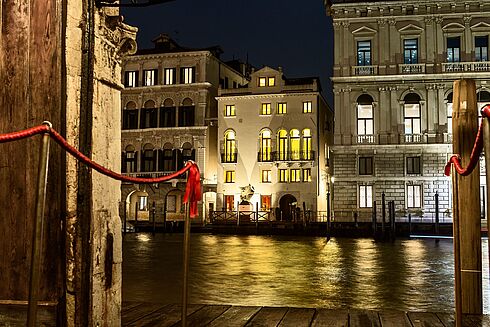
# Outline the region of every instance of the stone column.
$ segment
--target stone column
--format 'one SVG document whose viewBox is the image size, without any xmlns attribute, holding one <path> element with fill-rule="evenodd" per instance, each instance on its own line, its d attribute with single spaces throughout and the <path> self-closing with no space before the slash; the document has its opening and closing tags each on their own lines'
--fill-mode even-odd
<svg viewBox="0 0 490 327">
<path fill-rule="evenodd" d="M 344 58 L 343 63 L 342 76 L 350 76 L 351 74 L 350 70 L 352 65 L 351 60 L 352 56 L 356 54 L 350 51 L 352 51 L 350 45 L 353 41 L 353 38 L 349 30 L 350 23 L 346 21 L 342 21 L 343 31 L 343 53 L 344 55 L 343 60 Z"/>
<path fill-rule="evenodd" d="M 335 108 L 340 108 L 337 112 L 337 117 L 341 119 L 335 119 L 334 134 L 334 144 L 337 145 L 341 145 L 342 143 L 342 136 L 344 132 L 343 127 L 345 125 L 343 125 L 341 117 L 341 113 L 344 109 L 344 105 L 342 102 L 341 89 L 339 88 L 334 87 L 333 94 L 334 92 L 334 104 Z"/>
<path fill-rule="evenodd" d="M 470 62 L 474 61 L 472 53 L 473 53 L 473 47 L 472 32 L 470 28 L 470 24 L 472 19 L 472 17 L 466 14 L 463 18 L 464 23 L 465 27 L 464 36 L 464 49 L 461 49 L 462 59 L 461 61 L 465 61 Z"/>
<path fill-rule="evenodd" d="M 422 53 L 422 51 L 419 51 L 419 63 L 426 62 L 426 73 L 434 73 L 434 65 L 436 48 L 436 44 L 434 41 L 436 37 L 434 33 L 434 16 L 429 16 L 425 18 L 425 40 L 423 37 L 420 41 L 421 43 L 425 41 L 425 53 Z M 425 58 L 421 58 L 423 54 Z"/>
<path fill-rule="evenodd" d="M 341 45 L 343 42 L 343 34 L 342 23 L 337 21 L 333 21 L 334 35 L 334 56 L 333 61 L 334 59 L 333 68 L 333 76 L 336 77 L 342 76 L 341 74 L 341 70 L 342 64 L 341 60 L 343 57 L 343 53 L 342 51 L 343 49 Z"/>
<path fill-rule="evenodd" d="M 388 19 L 389 29 L 389 59 L 390 65 L 388 69 L 388 74 L 397 74 L 397 61 L 396 54 L 401 54 L 400 47 L 400 36 L 396 28 L 396 19 Z"/>
<path fill-rule="evenodd" d="M 379 117 L 375 121 L 375 127 L 377 127 L 377 133 L 379 136 L 379 144 L 389 144 L 389 135 L 391 131 L 391 118 L 390 101 L 389 97 L 387 93 L 388 89 L 387 87 L 378 87 L 379 95 L 379 105 L 375 113 L 375 117 Z"/>
<path fill-rule="evenodd" d="M 343 139 L 342 144 L 348 144 L 346 145 L 352 144 L 352 136 L 357 133 L 357 128 L 351 125 L 356 122 L 356 105 L 354 100 L 354 105 L 352 105 L 350 97 L 351 88 L 345 88 L 342 90 L 343 94 L 343 100 L 344 108 L 348 110 L 342 110 L 342 124 L 343 126 L 342 131 Z"/>
<path fill-rule="evenodd" d="M 399 137 L 401 120 L 400 115 L 400 106 L 398 102 L 397 93 L 398 88 L 395 86 L 389 86 L 390 96 L 390 106 L 391 128 L 391 134 L 390 143 L 394 144 L 398 143 L 398 139 Z"/>
<path fill-rule="evenodd" d="M 385 75 L 387 71 L 387 66 L 390 61 L 389 55 L 390 57 L 389 48 L 389 33 L 387 27 L 387 19 L 380 19 L 377 21 L 378 25 L 378 31 L 377 35 L 378 41 L 378 71 L 379 75 Z"/>
<path fill-rule="evenodd" d="M 429 140 L 429 144 L 434 142 L 435 134 L 436 129 L 435 129 L 437 113 L 436 88 L 436 84 L 426 84 L 427 98 L 427 106 L 426 110 L 422 110 L 422 104 L 421 107 L 421 112 L 422 116 L 421 118 L 423 123 L 422 132 L 425 126 L 427 132 L 427 136 Z"/>
</svg>

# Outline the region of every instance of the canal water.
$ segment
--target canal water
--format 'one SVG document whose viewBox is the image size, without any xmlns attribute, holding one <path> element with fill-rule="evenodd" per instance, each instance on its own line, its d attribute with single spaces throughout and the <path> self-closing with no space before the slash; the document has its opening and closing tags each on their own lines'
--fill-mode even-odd
<svg viewBox="0 0 490 327">
<path fill-rule="evenodd" d="M 243 236 L 192 234 L 189 286 L 189 303 L 276 306 L 373 309 L 386 310 L 390 309 L 403 310 L 449 312 L 454 308 L 453 263 L 453 245 L 451 240 L 444 239 L 437 243 L 432 239 L 406 239 L 383 243 L 367 239 L 331 239 L 328 243 L 324 238 L 271 236 Z M 165 303 L 180 303 L 182 282 L 182 250 L 183 234 L 149 234 L 126 234 L 123 243 L 123 300 Z M 487 240 L 483 239 L 483 267 L 484 313 L 490 313 Z"/>
</svg>

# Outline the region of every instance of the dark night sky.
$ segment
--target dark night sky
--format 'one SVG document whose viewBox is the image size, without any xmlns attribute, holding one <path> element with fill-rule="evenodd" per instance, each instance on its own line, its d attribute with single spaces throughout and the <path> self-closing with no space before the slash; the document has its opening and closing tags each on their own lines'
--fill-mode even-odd
<svg viewBox="0 0 490 327">
<path fill-rule="evenodd" d="M 249 62 L 258 68 L 266 65 L 276 68 L 282 65 L 286 77 L 320 76 L 323 89 L 328 102 L 332 105 L 330 80 L 333 52 L 332 30 L 331 19 L 326 16 L 323 0 L 206 0 L 176 0 L 176 1 L 144 8 L 122 9 L 122 14 L 125 18 L 125 22 L 139 28 L 138 37 L 138 48 L 148 48 L 153 46 L 151 40 L 160 33 L 167 33 L 184 46 L 197 48 L 218 45 L 224 50 L 223 61 L 235 58 L 246 60 L 248 54 Z"/>
</svg>

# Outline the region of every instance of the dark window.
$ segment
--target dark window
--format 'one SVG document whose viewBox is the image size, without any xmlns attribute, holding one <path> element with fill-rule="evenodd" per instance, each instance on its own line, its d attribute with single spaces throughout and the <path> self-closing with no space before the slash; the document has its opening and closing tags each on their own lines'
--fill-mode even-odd
<svg viewBox="0 0 490 327">
<path fill-rule="evenodd" d="M 406 15 L 413 15 L 414 13 L 414 8 L 412 7 L 408 8 L 406 10 Z"/>
<path fill-rule="evenodd" d="M 363 10 L 360 12 L 360 16 L 363 17 L 367 17 L 368 12 L 366 11 L 368 10 Z"/>
<path fill-rule="evenodd" d="M 174 107 L 161 107 L 160 110 L 160 127 L 175 127 L 176 125 L 175 120 L 176 114 L 175 116 L 176 108 Z"/>
<path fill-rule="evenodd" d="M 172 149 L 164 149 L 162 153 L 162 160 L 163 164 L 162 167 L 162 171 L 166 172 L 175 171 L 175 165 L 174 154 Z"/>
<path fill-rule="evenodd" d="M 195 107 L 193 106 L 181 106 L 183 107 L 179 107 L 178 124 L 179 127 L 194 126 L 194 115 Z"/>
<path fill-rule="evenodd" d="M 487 35 L 485 36 L 476 36 L 475 39 L 475 60 L 478 61 L 488 61 L 488 37 Z"/>
<path fill-rule="evenodd" d="M 155 171 L 156 165 L 156 151 L 152 150 L 143 150 L 142 155 L 142 164 L 141 171 L 144 172 L 151 172 Z"/>
<path fill-rule="evenodd" d="M 420 161 L 420 157 L 418 156 L 414 157 L 407 157 L 406 160 L 407 170 L 407 174 L 420 174 L 421 170 Z"/>
<path fill-rule="evenodd" d="M 136 172 L 137 158 L 137 152 L 133 151 L 127 151 L 122 153 L 122 172 L 125 173 L 129 173 Z"/>
<path fill-rule="evenodd" d="M 138 110 L 136 109 L 134 110 L 123 110 L 123 129 L 137 129 L 138 127 Z"/>
<path fill-rule="evenodd" d="M 460 60 L 460 37 L 448 37 L 447 40 L 447 62 L 459 62 Z"/>
<path fill-rule="evenodd" d="M 371 41 L 358 41 L 357 44 L 357 62 L 358 66 L 367 66 L 371 65 Z"/>
<path fill-rule="evenodd" d="M 359 175 L 372 175 L 373 173 L 373 157 L 359 157 Z"/>
<path fill-rule="evenodd" d="M 156 128 L 158 120 L 157 119 L 157 109 L 155 108 L 143 108 L 145 109 L 141 109 L 141 113 L 140 126 L 141 129 L 148 128 Z"/>
<path fill-rule="evenodd" d="M 418 62 L 418 40 L 416 39 L 405 39 L 404 42 L 404 64 L 417 64 Z"/>
</svg>

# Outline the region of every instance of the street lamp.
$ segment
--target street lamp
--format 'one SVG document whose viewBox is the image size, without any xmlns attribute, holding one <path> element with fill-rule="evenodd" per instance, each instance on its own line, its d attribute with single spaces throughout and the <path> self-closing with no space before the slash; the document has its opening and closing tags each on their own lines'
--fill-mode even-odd
<svg viewBox="0 0 490 327">
<path fill-rule="evenodd" d="M 119 0 L 121 1 L 113 0 L 96 0 L 96 6 L 99 7 L 145 7 L 164 3 L 174 1 L 176 0 Z"/>
</svg>

